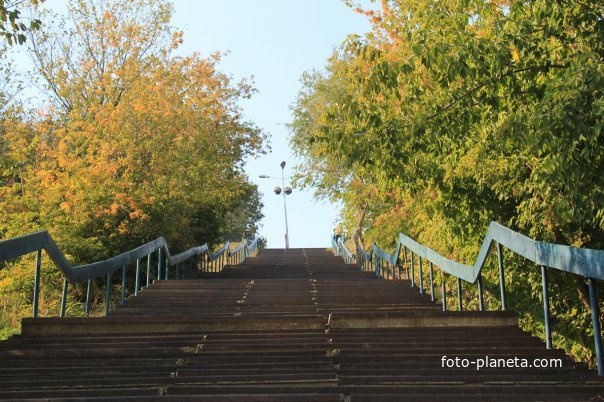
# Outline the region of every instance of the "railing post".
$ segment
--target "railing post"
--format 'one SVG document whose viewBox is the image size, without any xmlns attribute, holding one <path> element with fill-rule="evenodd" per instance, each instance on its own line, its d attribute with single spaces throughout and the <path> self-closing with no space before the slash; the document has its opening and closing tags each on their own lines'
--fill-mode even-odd
<svg viewBox="0 0 604 402">
<path fill-rule="evenodd" d="M 121 296 L 121 300 L 120 304 L 122 304 L 122 306 L 125 302 L 126 286 L 127 272 L 127 266 L 123 266 L 122 271 L 122 277 Z"/>
<path fill-rule="evenodd" d="M 396 264 L 397 274 L 397 279 L 400 280 L 401 280 L 401 269 L 400 264 Z"/>
<path fill-rule="evenodd" d="M 136 267 L 135 286 L 135 296 L 137 296 L 139 295 L 140 281 L 140 259 L 137 259 L 136 262 Z"/>
<path fill-rule="evenodd" d="M 422 260 L 421 256 L 418 255 L 418 261 L 419 283 L 419 293 L 422 294 L 423 294 L 423 275 L 422 264 Z"/>
<path fill-rule="evenodd" d="M 107 273 L 106 288 L 106 298 L 105 303 L 106 301 L 105 312 L 105 316 L 108 316 L 109 314 L 110 309 L 111 293 L 112 282 L 111 273 Z"/>
<path fill-rule="evenodd" d="M 38 318 L 38 304 L 40 300 L 40 270 L 42 267 L 42 248 L 36 252 L 36 271 L 34 275 L 34 299 L 32 311 L 32 315 L 34 318 Z"/>
<path fill-rule="evenodd" d="M 411 251 L 410 256 L 411 275 L 411 287 L 413 287 L 415 286 L 414 269 L 414 255 L 413 251 Z"/>
<path fill-rule="evenodd" d="M 482 278 L 480 273 L 477 278 L 478 295 L 479 307 L 479 311 L 484 311 L 483 289 L 482 286 Z"/>
<path fill-rule="evenodd" d="M 85 312 L 87 317 L 89 316 L 90 312 L 90 303 L 92 287 L 92 280 L 90 279 L 88 280 L 87 289 L 86 299 Z"/>
<path fill-rule="evenodd" d="M 162 275 L 161 262 L 162 264 L 162 249 L 160 248 L 158 248 L 158 262 L 157 273 L 157 277 L 158 281 L 161 281 Z"/>
<path fill-rule="evenodd" d="M 32 311 L 33 318 L 37 318 L 38 314 L 39 297 L 40 289 L 40 275 L 41 267 L 42 249 L 38 249 L 36 255 L 36 261 L 35 274 L 34 283 L 33 306 L 33 313 Z"/>
<path fill-rule="evenodd" d="M 600 376 L 604 376 L 604 368 L 602 352 L 602 341 L 601 337 L 600 316 L 600 312 L 595 286 L 595 280 L 591 278 L 587 278 L 590 299 L 592 322 L 593 323 L 594 339 L 596 355 L 596 359 L 598 374 Z"/>
<path fill-rule="evenodd" d="M 151 254 L 148 254 L 147 257 L 147 264 L 146 283 L 146 287 L 149 287 L 150 285 L 151 273 Z"/>
<path fill-rule="evenodd" d="M 169 278 L 169 269 L 170 267 L 168 258 L 166 255 L 165 262 L 165 280 L 168 280 Z"/>
<path fill-rule="evenodd" d="M 404 264 L 407 264 L 407 250 L 406 246 L 403 246 L 403 260 Z"/>
<path fill-rule="evenodd" d="M 442 305 L 443 311 L 447 311 L 447 303 L 446 284 L 446 275 L 443 271 L 442 273 L 442 282 L 441 287 Z"/>
<path fill-rule="evenodd" d="M 503 253 L 502 248 L 500 243 L 496 243 L 498 258 L 499 282 L 500 282 L 501 304 L 503 312 L 507 309 L 506 292 L 505 285 L 504 270 Z"/>
<path fill-rule="evenodd" d="M 68 284 L 67 278 L 64 278 L 63 285 L 63 289 L 61 301 L 60 316 L 61 318 L 65 316 L 67 296 Z"/>
<path fill-rule="evenodd" d="M 549 297 L 547 279 L 547 269 L 545 266 L 541 266 L 542 278 L 543 297 L 544 319 L 546 346 L 547 350 L 552 348 L 552 340 L 550 324 L 550 318 Z"/>
<path fill-rule="evenodd" d="M 377 277 L 378 267 L 378 260 L 377 256 L 374 255 L 374 273 Z"/>
<path fill-rule="evenodd" d="M 461 296 L 462 290 L 461 278 L 457 278 L 457 286 L 458 304 L 458 309 L 459 311 L 463 311 L 462 298 Z"/>
<path fill-rule="evenodd" d="M 429 265 L 429 274 L 430 284 L 431 292 L 430 290 L 431 297 L 431 301 L 435 301 L 434 287 L 433 272 L 433 264 L 430 260 Z"/>
</svg>

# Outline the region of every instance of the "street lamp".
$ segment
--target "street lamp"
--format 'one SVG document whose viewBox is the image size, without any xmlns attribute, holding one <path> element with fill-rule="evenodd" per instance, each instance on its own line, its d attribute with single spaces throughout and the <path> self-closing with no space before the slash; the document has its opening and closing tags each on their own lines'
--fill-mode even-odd
<svg viewBox="0 0 604 402">
<path fill-rule="evenodd" d="M 288 225 L 287 214 L 286 199 L 286 195 L 290 195 L 292 193 L 292 189 L 289 187 L 285 187 L 284 179 L 285 179 L 284 173 L 284 169 L 286 165 L 286 161 L 282 161 L 280 165 L 282 170 L 281 173 L 282 187 L 276 186 L 273 190 L 276 195 L 283 193 L 284 208 L 285 218 L 285 230 L 286 228 L 285 237 L 285 249 L 289 249 Z M 274 178 L 267 175 L 260 175 L 259 178 Z"/>
</svg>

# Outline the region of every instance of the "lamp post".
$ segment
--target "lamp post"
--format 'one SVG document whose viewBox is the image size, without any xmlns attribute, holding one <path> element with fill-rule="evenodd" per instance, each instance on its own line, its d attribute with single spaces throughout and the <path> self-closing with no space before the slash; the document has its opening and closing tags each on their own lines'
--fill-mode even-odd
<svg viewBox="0 0 604 402">
<path fill-rule="evenodd" d="M 286 199 L 286 195 L 292 194 L 292 189 L 289 187 L 285 187 L 285 182 L 284 169 L 286 165 L 286 161 L 282 161 L 280 165 L 282 170 L 281 173 L 282 187 L 276 186 L 273 191 L 277 195 L 283 194 L 284 209 L 285 219 L 285 249 L 289 249 L 288 224 L 287 214 Z M 260 175 L 259 178 L 274 178 L 267 175 Z"/>
</svg>

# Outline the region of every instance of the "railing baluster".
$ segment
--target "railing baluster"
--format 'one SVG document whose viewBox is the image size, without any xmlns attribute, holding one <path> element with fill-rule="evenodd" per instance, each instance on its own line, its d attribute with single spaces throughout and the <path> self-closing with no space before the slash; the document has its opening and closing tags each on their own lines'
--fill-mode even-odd
<svg viewBox="0 0 604 402">
<path fill-rule="evenodd" d="M 542 278 L 543 299 L 544 319 L 546 346 L 547 350 L 552 348 L 552 340 L 550 324 L 550 318 L 549 297 L 548 288 L 547 269 L 545 266 L 541 266 Z"/>
<path fill-rule="evenodd" d="M 106 285 L 105 312 L 105 316 L 108 316 L 110 311 L 111 293 L 112 284 L 112 280 L 111 273 L 107 273 Z"/>
<path fill-rule="evenodd" d="M 39 297 L 40 289 L 40 276 L 41 266 L 42 250 L 38 248 L 36 255 L 36 261 L 35 274 L 34 283 L 33 306 L 33 313 L 32 311 L 33 318 L 37 318 L 38 314 Z"/>
<path fill-rule="evenodd" d="M 168 280 L 169 278 L 169 267 L 170 269 L 169 260 L 167 256 L 165 259 L 165 280 Z"/>
<path fill-rule="evenodd" d="M 598 302 L 597 297 L 595 285 L 595 280 L 591 278 L 587 278 L 590 299 L 592 322 L 593 326 L 597 368 L 599 376 L 604 376 L 604 368 L 602 352 L 602 343 L 600 321 L 600 311 Z"/>
<path fill-rule="evenodd" d="M 146 283 L 146 287 L 149 287 L 150 285 L 151 273 L 151 254 L 148 254 L 147 257 L 147 264 Z"/>
<path fill-rule="evenodd" d="M 499 276 L 502 310 L 504 311 L 507 309 L 506 290 L 505 285 L 504 270 L 503 253 L 502 248 L 500 243 L 497 243 L 498 264 Z"/>
<path fill-rule="evenodd" d="M 431 292 L 430 290 L 431 297 L 431 301 L 435 301 L 434 285 L 433 270 L 433 264 L 430 260 L 429 265 L 429 272 L 430 286 Z"/>
<path fill-rule="evenodd" d="M 373 270 L 375 275 L 377 276 L 377 258 L 374 254 L 373 261 Z"/>
<path fill-rule="evenodd" d="M 157 280 L 160 281 L 161 281 L 162 277 L 162 271 L 161 267 L 162 259 L 162 252 L 161 248 L 158 248 L 158 259 L 157 276 Z"/>
<path fill-rule="evenodd" d="M 67 296 L 68 284 L 67 278 L 64 278 L 63 283 L 63 289 L 61 301 L 60 316 L 61 318 L 65 316 Z"/>
<path fill-rule="evenodd" d="M 180 269 L 181 263 L 177 263 L 175 267 L 175 277 L 176 275 L 175 279 L 178 280 L 180 279 Z"/>
<path fill-rule="evenodd" d="M 140 291 L 140 259 L 137 259 L 136 262 L 136 267 L 135 286 L 135 296 L 138 296 Z"/>
<path fill-rule="evenodd" d="M 479 307 L 479 311 L 484 311 L 483 289 L 482 284 L 482 277 L 480 273 L 477 278 L 478 295 Z"/>
<path fill-rule="evenodd" d="M 87 317 L 89 316 L 90 312 L 90 306 L 92 286 L 92 280 L 90 279 L 88 280 L 86 298 L 85 313 Z"/>
<path fill-rule="evenodd" d="M 411 251 L 410 256 L 411 275 L 411 287 L 413 287 L 415 286 L 414 267 L 414 255 L 413 251 Z"/>
<path fill-rule="evenodd" d="M 125 302 L 126 290 L 127 270 L 127 266 L 123 266 L 122 269 L 122 278 L 121 295 L 121 299 L 120 304 L 122 304 L 122 306 Z"/>
<path fill-rule="evenodd" d="M 458 304 L 458 309 L 459 311 L 463 311 L 462 298 L 461 296 L 462 290 L 461 278 L 457 278 L 457 286 Z"/>
<path fill-rule="evenodd" d="M 443 271 L 442 273 L 442 282 L 441 287 L 442 305 L 443 311 L 447 311 L 447 303 L 446 284 L 446 275 Z"/>
<path fill-rule="evenodd" d="M 424 289 L 423 288 L 423 277 L 422 260 L 421 256 L 418 255 L 418 262 L 419 282 L 419 293 L 422 294 L 423 294 Z"/>
</svg>

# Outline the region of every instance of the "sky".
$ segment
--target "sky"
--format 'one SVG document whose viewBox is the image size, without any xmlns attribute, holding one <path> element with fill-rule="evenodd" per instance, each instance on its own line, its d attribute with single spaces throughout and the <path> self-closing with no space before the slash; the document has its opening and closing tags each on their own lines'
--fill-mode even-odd
<svg viewBox="0 0 604 402">
<path fill-rule="evenodd" d="M 269 248 L 284 248 L 285 223 L 283 197 L 273 194 L 273 188 L 281 183 L 280 179 L 260 179 L 258 175 L 281 176 L 280 162 L 286 161 L 285 176 L 291 175 L 293 166 L 298 163 L 294 158 L 288 144 L 289 133 L 285 124 L 291 121 L 290 108 L 301 86 L 299 79 L 304 71 L 324 68 L 327 59 L 348 34 L 363 34 L 371 29 L 365 17 L 356 13 L 338 0 L 175 0 L 174 26 L 184 31 L 184 42 L 180 51 L 186 54 L 196 51 L 206 54 L 219 50 L 231 52 L 221 62 L 221 70 L 232 75 L 236 80 L 253 75 L 258 93 L 250 100 L 243 103 L 245 117 L 270 134 L 272 153 L 248 162 L 246 170 L 251 180 L 256 183 L 263 194 L 264 214 L 260 235 L 266 237 Z M 325 247 L 330 245 L 330 237 L 338 217 L 337 205 L 313 200 L 312 191 L 294 190 L 291 195 L 286 196 L 290 247 Z"/>
<path fill-rule="evenodd" d="M 366 17 L 356 13 L 340 0 L 173 0 L 174 10 L 172 25 L 184 32 L 184 41 L 177 53 L 183 56 L 197 51 L 203 56 L 219 51 L 228 52 L 219 65 L 221 71 L 232 76 L 234 82 L 253 76 L 258 93 L 251 99 L 241 103 L 246 121 L 251 121 L 270 135 L 271 152 L 256 159 L 249 160 L 245 169 L 251 181 L 258 184 L 262 197 L 264 215 L 259 234 L 267 239 L 267 247 L 284 248 L 285 223 L 283 197 L 273 194 L 273 188 L 281 183 L 281 161 L 287 162 L 284 171 L 286 177 L 291 175 L 293 166 L 300 162 L 294 158 L 288 144 L 289 133 L 286 126 L 291 120 L 290 108 L 301 88 L 299 79 L 304 71 L 324 68 L 327 59 L 349 34 L 363 34 L 371 29 Z M 286 197 L 290 247 L 326 247 L 330 245 L 330 237 L 338 219 L 338 206 L 324 201 L 314 201 L 311 190 L 304 191 L 294 188 L 292 194 Z M 47 0 L 43 5 L 60 13 L 64 12 L 66 0 Z M 261 179 L 258 175 L 268 175 L 279 179 Z M 286 186 L 291 185 L 286 178 Z"/>
</svg>

